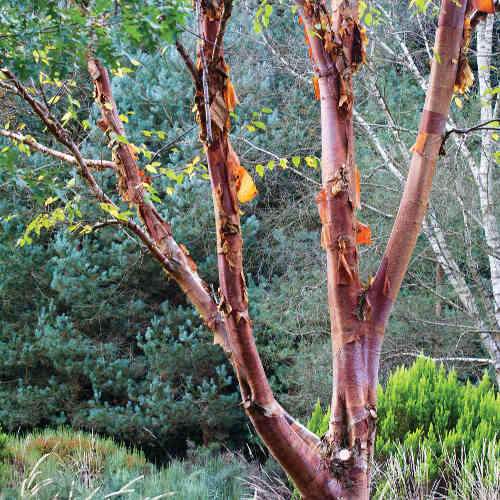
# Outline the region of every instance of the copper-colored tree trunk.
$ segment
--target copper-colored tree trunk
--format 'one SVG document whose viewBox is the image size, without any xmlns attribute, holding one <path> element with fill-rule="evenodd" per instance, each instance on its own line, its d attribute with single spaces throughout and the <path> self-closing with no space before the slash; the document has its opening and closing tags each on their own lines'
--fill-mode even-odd
<svg viewBox="0 0 500 500">
<path fill-rule="evenodd" d="M 443 0 L 441 7 L 430 85 L 400 211 L 380 268 L 373 283 L 363 284 L 359 276 L 358 253 L 358 234 L 363 227 L 356 217 L 358 201 L 352 114 L 354 102 L 352 76 L 364 60 L 364 34 L 359 22 L 357 1 L 333 0 L 331 10 L 320 0 L 298 1 L 315 71 L 321 104 L 323 187 L 316 198 L 323 227 L 321 241 L 327 255 L 328 300 L 331 319 L 333 374 L 332 417 L 328 434 L 320 440 L 309 435 L 283 411 L 274 399 L 255 346 L 249 314 L 242 258 L 243 243 L 237 195 L 237 179 L 232 165 L 239 162 L 228 140 L 230 124 L 228 95 L 232 90 L 223 52 L 223 35 L 231 7 L 230 0 L 216 7 L 210 2 L 199 0 L 197 6 L 202 41 L 198 51 L 195 80 L 197 84 L 196 101 L 202 141 L 205 147 L 211 179 L 216 224 L 220 287 L 220 308 L 224 315 L 231 358 L 237 374 L 246 411 L 266 445 L 296 484 L 304 498 L 349 498 L 364 499 L 369 497 L 370 465 L 373 454 L 376 425 L 376 393 L 380 352 L 387 321 L 417 239 L 428 202 L 434 170 L 454 87 L 463 39 L 464 25 L 467 4 Z"/>
</svg>

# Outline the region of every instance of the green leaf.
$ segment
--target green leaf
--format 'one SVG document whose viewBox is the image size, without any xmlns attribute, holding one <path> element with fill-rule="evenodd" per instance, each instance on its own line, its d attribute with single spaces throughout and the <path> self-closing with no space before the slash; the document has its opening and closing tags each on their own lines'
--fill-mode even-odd
<svg viewBox="0 0 500 500">
<path fill-rule="evenodd" d="M 44 203 L 44 206 L 48 206 L 58 200 L 58 197 L 50 197 L 46 199 Z"/>
<path fill-rule="evenodd" d="M 315 169 L 318 168 L 318 164 L 319 164 L 317 157 L 307 156 L 305 157 L 305 161 L 308 167 Z"/>
</svg>

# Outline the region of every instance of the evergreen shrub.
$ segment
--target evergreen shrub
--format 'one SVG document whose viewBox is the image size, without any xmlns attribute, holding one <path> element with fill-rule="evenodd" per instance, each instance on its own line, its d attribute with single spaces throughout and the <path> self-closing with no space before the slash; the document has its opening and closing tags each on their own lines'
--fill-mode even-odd
<svg viewBox="0 0 500 500">
<path fill-rule="evenodd" d="M 454 370 L 447 371 L 443 365 L 438 365 L 430 358 L 420 357 L 409 367 L 400 367 L 390 375 L 385 387 L 379 386 L 377 434 L 375 457 L 377 462 L 382 463 L 395 456 L 405 457 L 417 454 L 426 457 L 426 476 L 432 481 L 447 474 L 447 464 L 465 457 L 469 460 L 474 460 L 483 453 L 485 446 L 493 446 L 495 458 L 500 459 L 500 447 L 497 434 L 500 427 L 500 396 L 486 373 L 477 385 L 470 382 L 464 383 L 459 380 Z M 329 409 L 325 412 L 318 401 L 307 425 L 309 429 L 321 436 L 327 432 L 330 413 Z"/>
</svg>

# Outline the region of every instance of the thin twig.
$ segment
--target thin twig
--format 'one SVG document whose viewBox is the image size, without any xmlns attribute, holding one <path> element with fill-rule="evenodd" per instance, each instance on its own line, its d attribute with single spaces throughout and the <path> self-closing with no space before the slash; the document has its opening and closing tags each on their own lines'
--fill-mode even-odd
<svg viewBox="0 0 500 500">
<path fill-rule="evenodd" d="M 453 362 L 474 363 L 479 365 L 490 364 L 494 364 L 493 360 L 485 358 L 459 357 L 437 357 L 437 358 L 426 356 L 428 358 L 436 362 Z M 396 353 L 385 357 L 386 360 L 397 357 L 418 357 L 424 354 L 420 353 L 416 353 L 403 352 L 401 353 Z"/>
<path fill-rule="evenodd" d="M 444 137 L 443 141 L 443 145 L 450 135 L 453 133 L 464 135 L 474 132 L 479 131 L 488 131 L 486 130 L 495 131 L 500 131 L 500 127 L 488 127 L 489 124 L 498 122 L 498 119 L 492 119 L 474 126 L 466 129 L 462 129 L 454 128 L 447 131 Z"/>
<path fill-rule="evenodd" d="M 152 162 L 164 151 L 169 149 L 175 145 L 176 144 L 183 138 L 191 132 L 196 128 L 197 128 L 197 125 L 194 125 L 186 131 L 185 131 L 179 135 L 171 141 L 170 142 L 163 146 L 155 152 L 150 162 Z"/>
<path fill-rule="evenodd" d="M 175 45 L 177 50 L 179 54 L 183 60 L 187 68 L 191 75 L 196 87 L 200 86 L 200 81 L 198 72 L 191 57 L 190 57 L 185 48 L 179 40 L 176 40 Z"/>
<path fill-rule="evenodd" d="M 283 158 L 279 156 L 274 153 L 256 145 L 247 139 L 243 137 L 239 137 L 238 139 L 244 142 L 253 148 L 268 155 L 275 159 L 279 161 L 279 160 Z M 317 186 L 321 186 L 321 183 L 309 177 L 293 167 L 287 165 L 287 169 L 291 171 L 297 175 L 308 181 L 308 182 Z"/>
<path fill-rule="evenodd" d="M 209 97 L 208 78 L 207 63 L 205 55 L 205 39 L 200 47 L 199 51 L 202 65 L 202 81 L 204 101 L 205 117 L 205 123 L 207 139 L 207 144 L 210 146 L 213 142 L 213 138 L 211 122 Z M 200 0 L 196 0 L 196 9 L 198 20 L 198 28 L 201 36 L 202 31 L 201 26 L 201 13 Z"/>
<path fill-rule="evenodd" d="M 73 156 L 48 147 L 38 142 L 31 135 L 24 135 L 7 130 L 0 129 L 0 135 L 14 141 L 27 145 L 32 151 L 36 151 L 53 157 L 70 164 L 77 165 L 78 163 L 77 159 Z M 115 170 L 116 166 L 114 161 L 86 159 L 85 157 L 84 161 L 88 167 L 97 170 L 102 170 L 110 168 Z"/>
</svg>

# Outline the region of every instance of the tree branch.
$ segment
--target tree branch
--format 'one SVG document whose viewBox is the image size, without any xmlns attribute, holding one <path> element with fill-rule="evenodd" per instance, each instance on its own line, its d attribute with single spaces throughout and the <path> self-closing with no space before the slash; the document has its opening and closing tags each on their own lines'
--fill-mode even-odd
<svg viewBox="0 0 500 500">
<path fill-rule="evenodd" d="M 462 47 L 464 19 L 467 3 L 457 4 L 451 0 L 443 0 L 436 36 L 435 52 L 441 55 L 438 62 L 435 57 L 432 62 L 431 76 L 416 143 L 414 149 L 409 172 L 399 209 L 381 264 L 369 293 L 372 305 L 377 311 L 377 321 L 379 325 L 385 327 L 393 304 L 398 294 L 420 231 L 427 209 L 436 164 L 442 143 L 443 136 L 457 74 L 459 55 Z"/>
<path fill-rule="evenodd" d="M 494 361 L 490 359 L 486 358 L 459 357 L 438 357 L 436 358 L 425 356 L 436 362 L 450 362 L 467 363 L 471 363 L 481 365 L 494 365 Z M 389 359 L 397 357 L 417 357 L 422 356 L 422 353 L 401 352 L 403 353 L 396 353 L 392 355 L 386 356 L 385 359 Z"/>
<path fill-rule="evenodd" d="M 183 60 L 191 76 L 196 87 L 200 87 L 200 78 L 193 61 L 178 38 L 175 43 L 176 48 L 179 54 Z"/>
<path fill-rule="evenodd" d="M 443 146 L 450 135 L 454 133 L 464 135 L 474 132 L 479 131 L 500 131 L 500 127 L 488 127 L 489 124 L 498 122 L 498 119 L 492 119 L 481 123 L 469 128 L 465 129 L 454 128 L 447 131 L 444 137 L 443 142 Z"/>
<path fill-rule="evenodd" d="M 218 48 L 222 42 L 225 32 L 227 23 L 232 13 L 232 0 L 224 0 L 224 4 L 222 17 L 219 25 L 217 34 L 213 46 L 212 50 L 211 61 L 214 61 Z"/>
<path fill-rule="evenodd" d="M 46 155 L 51 156 L 67 163 L 74 165 L 78 165 L 77 159 L 73 156 L 48 147 L 38 142 L 31 135 L 24 135 L 7 130 L 0 129 L 0 136 L 6 137 L 12 141 L 18 142 L 26 145 L 33 151 L 39 152 Z M 84 159 L 87 167 L 96 170 L 115 169 L 116 167 L 115 163 L 111 161 L 103 160 Z"/>
<path fill-rule="evenodd" d="M 111 220 L 102 221 L 97 223 L 90 227 L 92 231 L 96 231 L 98 230 L 106 227 L 119 225 L 123 225 L 122 222 L 116 219 L 109 219 Z"/>
<path fill-rule="evenodd" d="M 214 341 L 227 351 L 231 350 L 227 337 L 224 321 L 213 298 L 210 294 L 208 288 L 197 273 L 196 266 L 185 247 L 177 243 L 172 235 L 170 226 L 163 218 L 151 202 L 147 200 L 138 165 L 133 150 L 126 144 L 114 141 L 113 134 L 120 136 L 126 135 L 123 126 L 118 114 L 117 107 L 112 95 L 111 84 L 107 71 L 98 59 L 89 56 L 88 63 L 88 69 L 96 90 L 96 100 L 101 110 L 102 117 L 99 124 L 109 137 L 116 163 L 119 180 L 119 193 L 124 200 L 135 205 L 148 233 L 148 247 L 162 264 L 165 269 L 181 288 L 214 334 Z"/>
</svg>

